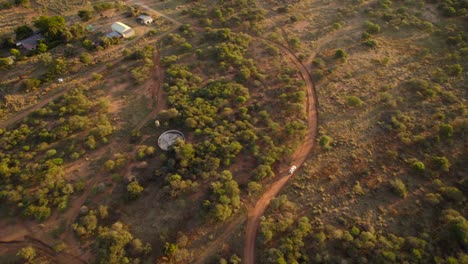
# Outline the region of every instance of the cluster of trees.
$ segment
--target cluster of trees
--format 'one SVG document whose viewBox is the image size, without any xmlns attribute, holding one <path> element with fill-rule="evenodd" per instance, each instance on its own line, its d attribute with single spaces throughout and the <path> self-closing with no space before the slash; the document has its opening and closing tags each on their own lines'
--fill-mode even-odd
<svg viewBox="0 0 468 264">
<path fill-rule="evenodd" d="M 260 22 L 264 20 L 265 16 L 265 12 L 263 9 L 257 8 L 255 1 L 248 0 L 244 1 L 222 1 L 218 2 L 209 9 L 206 5 L 200 4 L 196 5 L 184 12 L 194 18 L 198 18 L 200 24 L 204 26 L 225 26 L 229 25 L 233 28 L 238 28 L 246 30 L 258 30 L 260 27 Z"/>
<path fill-rule="evenodd" d="M 213 198 L 210 200 L 205 200 L 204 205 L 205 207 L 209 207 L 213 216 L 220 221 L 224 221 L 228 219 L 240 206 L 240 191 L 237 182 L 233 178 L 231 172 L 225 170 L 218 175 L 218 180 L 211 184 L 213 195 L 212 193 Z"/>
<path fill-rule="evenodd" d="M 114 222 L 115 216 L 109 214 L 108 207 L 102 205 L 94 210 L 90 210 L 85 207 L 80 208 L 82 215 L 77 222 L 72 225 L 75 232 L 82 242 L 92 242 L 92 246 L 96 255 L 96 263 L 138 263 L 146 258 L 152 249 L 149 243 L 143 244 L 141 240 L 133 236 L 126 225 L 120 222 Z"/>
<path fill-rule="evenodd" d="M 248 88 L 266 78 L 255 65 L 254 60 L 248 58 L 248 49 L 251 43 L 251 37 L 245 34 L 232 32 L 229 28 L 216 29 L 206 28 L 203 38 L 206 43 L 211 44 L 194 52 L 210 65 L 214 60 L 221 70 L 234 74 L 234 79 L 209 80 L 203 83 L 201 78 L 190 71 L 181 62 L 186 54 L 172 55 L 161 59 L 161 63 L 166 67 L 166 82 L 164 86 L 171 108 L 158 114 L 158 119 L 181 125 L 194 132 L 196 138 L 195 142 L 187 143 L 179 142 L 174 146 L 173 151 L 164 156 L 165 169 L 170 175 L 165 179 L 169 184 L 172 196 L 177 196 L 184 190 L 190 190 L 198 186 L 194 180 L 201 176 L 205 178 L 218 175 L 218 169 L 229 166 L 243 150 L 243 155 L 251 153 L 257 161 L 252 176 L 256 181 L 273 175 L 271 165 L 284 154 L 290 153 L 294 146 L 280 147 L 292 141 L 299 141 L 306 128 L 303 118 L 305 113 L 305 95 L 303 82 L 297 81 L 298 72 L 288 68 L 282 70 L 279 80 L 285 84 L 271 89 L 266 100 L 271 100 L 265 105 L 250 102 L 251 93 Z M 177 34 L 170 34 L 162 41 L 168 46 L 179 46 L 186 42 L 185 38 Z M 258 189 L 255 182 L 252 182 L 250 192 Z M 283 126 L 278 123 L 276 120 L 287 120 Z M 272 111 L 274 116 L 269 115 Z"/>
<path fill-rule="evenodd" d="M 269 248 L 266 250 L 265 263 L 302 263 L 308 261 L 308 257 L 304 251 L 305 247 L 304 239 L 311 234 L 312 226 L 308 218 L 304 216 L 299 218 L 297 215 L 297 205 L 288 200 L 287 195 L 282 195 L 271 201 L 270 208 L 275 213 L 275 217 L 270 216 L 266 218 L 264 218 L 260 224 L 260 236 L 263 244 Z"/>
<path fill-rule="evenodd" d="M 75 23 L 71 25 L 67 25 L 64 17 L 58 15 L 56 16 L 41 16 L 32 22 L 34 26 L 39 32 L 45 36 L 45 39 L 41 39 L 35 51 L 38 54 L 47 52 L 50 49 L 64 42 L 70 42 L 81 38 L 87 34 L 86 28 L 81 23 Z M 16 41 L 24 39 L 33 35 L 35 30 L 28 25 L 23 25 L 15 28 Z M 4 47 L 15 48 L 15 43 L 13 39 L 8 39 L 8 38 L 4 40 Z"/>
<path fill-rule="evenodd" d="M 4 1 L 0 2 L 0 10 L 3 10 L 12 8 L 13 6 L 14 5 L 23 7 L 28 8 L 30 7 L 30 0 L 14 0 L 14 4 L 10 1 Z"/>
<path fill-rule="evenodd" d="M 106 142 L 106 137 L 112 133 L 113 129 L 105 114 L 107 110 L 105 106 L 89 99 L 84 92 L 85 88 L 81 87 L 71 91 L 45 107 L 38 110 L 25 120 L 17 128 L 0 130 L 0 199 L 13 206 L 13 212 L 21 211 L 25 215 L 40 220 L 48 219 L 53 207 L 63 210 L 67 208 L 70 196 L 74 193 L 78 186 L 67 181 L 65 177 L 64 163 L 69 160 L 77 159 L 85 153 L 87 148 L 92 149 L 96 147 L 96 139 Z M 79 136 L 88 133 L 88 137 Z"/>
<path fill-rule="evenodd" d="M 441 227 L 435 230 L 426 230 L 415 235 L 402 236 L 383 230 L 378 230 L 367 222 L 360 225 L 353 220 L 349 221 L 341 217 L 338 225 L 329 224 L 325 225 L 318 219 L 313 222 L 315 227 L 312 233 L 311 223 L 307 217 L 303 217 L 296 221 L 297 204 L 290 202 L 284 194 L 271 202 L 271 215 L 262 220 L 260 227 L 260 236 L 265 248 L 262 252 L 267 263 L 322 263 L 327 262 L 339 263 L 345 261 L 357 261 L 365 263 L 426 263 L 430 262 L 441 263 L 465 263 L 468 256 L 459 250 L 466 247 L 468 239 L 468 221 L 457 210 L 438 207 L 433 223 Z M 461 197 L 463 202 L 463 196 L 460 192 Z M 457 204 L 461 205 L 460 200 Z"/>
<path fill-rule="evenodd" d="M 236 111 L 249 97 L 249 90 L 241 84 L 225 81 L 212 81 L 201 87 L 196 87 L 200 82 L 200 78 L 181 67 L 173 65 L 166 70 L 168 82 L 165 84 L 168 95 L 169 101 L 173 107 L 172 114 L 164 112 L 159 117 L 173 118 L 195 132 L 200 139 L 199 144 L 182 144 L 174 148 L 176 163 L 174 167 L 181 176 L 190 172 L 196 175 L 208 174 L 217 170 L 220 164 L 229 165 L 242 149 L 241 141 L 249 140 L 244 131 L 248 131 L 253 128 L 249 121 L 240 119 L 235 124 L 227 121 L 233 121 L 236 116 Z M 168 159 L 172 164 L 174 159 Z M 255 134 L 252 130 L 249 134 Z M 244 139 L 239 138 L 242 134 Z"/>
<path fill-rule="evenodd" d="M 133 52 L 127 49 L 123 51 L 126 58 L 137 60 L 140 64 L 135 65 L 133 70 L 131 72 L 133 80 L 139 84 L 140 84 L 147 80 L 151 75 L 151 71 L 154 65 L 153 59 L 154 47 L 148 45 L 141 49 L 136 48 Z"/>
<path fill-rule="evenodd" d="M 432 0 L 428 2 L 436 3 L 439 2 L 438 9 L 442 12 L 444 16 L 450 17 L 459 16 L 466 16 L 468 12 L 468 5 L 466 1 L 460 0 L 446 0 L 438 1 Z"/>
<path fill-rule="evenodd" d="M 152 250 L 150 244 L 143 244 L 140 239 L 134 238 L 125 225 L 120 222 L 116 222 L 109 227 L 107 226 L 100 228 L 96 237 L 95 247 L 96 253 L 96 263 L 124 263 L 139 262 L 147 256 Z"/>
</svg>

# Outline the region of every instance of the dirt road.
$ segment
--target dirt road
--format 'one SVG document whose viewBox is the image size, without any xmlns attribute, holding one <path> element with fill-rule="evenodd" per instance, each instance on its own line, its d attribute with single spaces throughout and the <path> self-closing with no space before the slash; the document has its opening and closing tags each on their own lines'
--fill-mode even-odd
<svg viewBox="0 0 468 264">
<path fill-rule="evenodd" d="M 163 17 L 168 20 L 175 24 L 177 26 L 183 25 L 182 24 L 182 23 L 175 19 L 164 14 L 140 1 L 129 1 L 132 3 L 140 6 L 149 11 L 150 11 L 155 14 L 161 17 Z"/>
<path fill-rule="evenodd" d="M 316 94 L 311 76 L 307 69 L 294 54 L 286 47 L 280 44 L 261 37 L 255 37 L 258 39 L 265 40 L 275 45 L 299 68 L 301 76 L 305 83 L 307 92 L 307 109 L 308 129 L 304 140 L 302 144 L 294 153 L 292 157 L 293 163 L 299 168 L 306 160 L 308 156 L 312 151 L 315 145 L 317 133 L 318 116 L 317 109 L 317 99 Z M 273 183 L 257 202 L 254 208 L 249 208 L 244 249 L 243 263 L 247 264 L 251 264 L 255 263 L 255 242 L 260 221 L 261 216 L 263 215 L 271 200 L 271 199 L 275 197 L 293 175 L 294 174 L 287 174 L 288 167 L 282 165 L 278 176 Z"/>
</svg>

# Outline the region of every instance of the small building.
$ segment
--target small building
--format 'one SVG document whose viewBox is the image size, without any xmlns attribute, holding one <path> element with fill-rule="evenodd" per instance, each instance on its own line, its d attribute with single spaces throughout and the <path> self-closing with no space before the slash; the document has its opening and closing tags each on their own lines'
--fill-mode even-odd
<svg viewBox="0 0 468 264">
<path fill-rule="evenodd" d="M 137 20 L 138 23 L 147 25 L 153 23 L 154 21 L 152 17 L 145 15 L 142 15 L 138 16 L 136 20 Z"/>
<path fill-rule="evenodd" d="M 119 22 L 114 22 L 111 27 L 112 31 L 114 31 L 120 34 L 124 38 L 129 38 L 135 36 L 135 32 L 134 29 L 123 23 Z"/>
<path fill-rule="evenodd" d="M 32 51 L 36 49 L 39 43 L 39 40 L 45 39 L 43 35 L 39 33 L 36 33 L 31 36 L 16 43 L 16 45 L 18 48 L 22 48 L 29 51 Z"/>
<path fill-rule="evenodd" d="M 119 33 L 115 31 L 113 31 L 111 32 L 107 34 L 106 33 L 106 37 L 111 38 L 122 38 L 122 35 Z"/>
</svg>

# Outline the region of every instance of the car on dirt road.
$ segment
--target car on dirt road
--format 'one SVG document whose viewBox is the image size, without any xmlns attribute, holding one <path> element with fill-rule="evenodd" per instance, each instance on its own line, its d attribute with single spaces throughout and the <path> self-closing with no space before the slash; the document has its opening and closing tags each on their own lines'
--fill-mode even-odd
<svg viewBox="0 0 468 264">
<path fill-rule="evenodd" d="M 294 165 L 289 169 L 288 173 L 290 174 L 294 173 L 294 171 L 298 168 Z"/>
</svg>

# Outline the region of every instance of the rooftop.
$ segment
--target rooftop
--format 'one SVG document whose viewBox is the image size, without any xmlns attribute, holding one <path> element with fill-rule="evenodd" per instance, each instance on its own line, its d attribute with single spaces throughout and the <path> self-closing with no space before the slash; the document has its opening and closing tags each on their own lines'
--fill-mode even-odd
<svg viewBox="0 0 468 264">
<path fill-rule="evenodd" d="M 22 47 L 25 49 L 30 51 L 35 49 L 39 43 L 37 42 L 45 37 L 43 35 L 39 33 L 36 33 L 31 36 L 16 43 L 17 48 L 18 47 Z"/>
</svg>

